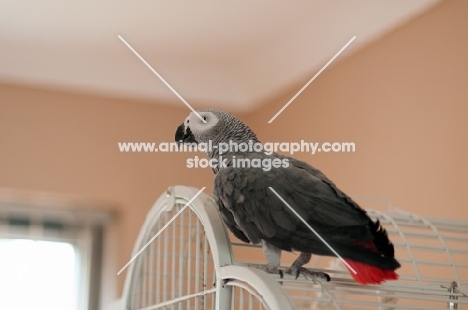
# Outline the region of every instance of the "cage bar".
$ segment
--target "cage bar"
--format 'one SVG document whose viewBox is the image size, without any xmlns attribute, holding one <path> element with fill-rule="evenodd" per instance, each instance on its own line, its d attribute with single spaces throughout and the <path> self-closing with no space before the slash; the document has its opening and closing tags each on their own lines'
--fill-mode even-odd
<svg viewBox="0 0 468 310">
<path fill-rule="evenodd" d="M 396 209 L 389 200 L 380 200 L 389 207 L 387 212 L 369 209 L 368 213 L 373 219 L 378 219 L 387 230 L 395 246 L 396 255 L 402 266 L 399 280 L 377 285 L 358 285 L 350 276 L 347 270 L 337 258 L 314 256 L 307 268 L 328 273 L 332 279 L 329 283 L 318 280 L 295 279 L 288 275 L 283 278 L 265 273 L 254 267 L 265 260 L 260 246 L 242 243 L 228 233 L 223 224 L 212 198 L 202 193 L 142 252 L 128 268 L 122 297 L 110 306 L 108 310 L 193 309 L 201 310 L 210 309 L 228 310 L 241 309 L 377 309 L 468 309 L 468 222 L 439 219 L 428 219 Z M 161 196 L 150 211 L 137 239 L 133 252 L 137 253 L 197 193 L 198 189 L 176 185 Z"/>
</svg>

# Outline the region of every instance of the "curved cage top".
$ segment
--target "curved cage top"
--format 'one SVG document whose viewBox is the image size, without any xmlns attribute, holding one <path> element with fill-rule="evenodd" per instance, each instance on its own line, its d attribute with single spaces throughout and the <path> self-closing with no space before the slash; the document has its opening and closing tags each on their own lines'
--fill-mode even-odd
<svg viewBox="0 0 468 310">
<path fill-rule="evenodd" d="M 137 239 L 132 256 L 136 257 L 128 269 L 122 298 L 114 303 L 110 309 L 313 309 L 436 309 L 461 309 L 468 301 L 468 223 L 438 219 L 427 219 L 392 208 L 387 212 L 367 209 L 368 214 L 382 223 L 395 246 L 395 253 L 402 266 L 398 271 L 401 279 L 378 285 L 360 285 L 353 281 L 348 272 L 337 258 L 314 256 L 308 268 L 327 272 L 332 278 L 331 282 L 313 281 L 302 278 L 296 279 L 287 275 L 281 279 L 276 275 L 267 274 L 253 267 L 265 260 L 260 246 L 240 242 L 225 229 L 212 198 L 196 189 L 183 186 L 176 186 L 171 188 L 159 198 L 150 211 Z M 285 266 L 295 258 L 296 253 L 288 253 L 281 259 Z"/>
</svg>

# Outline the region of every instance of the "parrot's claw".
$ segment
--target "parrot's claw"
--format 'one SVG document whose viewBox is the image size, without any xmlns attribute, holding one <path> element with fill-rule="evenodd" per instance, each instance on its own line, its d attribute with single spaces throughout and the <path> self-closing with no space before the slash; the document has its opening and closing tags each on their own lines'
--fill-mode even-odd
<svg viewBox="0 0 468 310">
<path fill-rule="evenodd" d="M 307 280 L 311 280 L 311 281 L 317 278 L 325 279 L 328 283 L 331 279 L 330 276 L 324 272 L 312 271 L 303 267 L 298 268 L 294 266 L 291 267 L 285 270 L 285 273 L 292 275 L 295 275 L 295 279 L 296 279 L 301 275 L 303 275 Z"/>
<path fill-rule="evenodd" d="M 279 274 L 281 279 L 285 278 L 284 277 L 284 273 L 283 270 L 279 269 L 278 271 L 278 275 Z"/>
</svg>

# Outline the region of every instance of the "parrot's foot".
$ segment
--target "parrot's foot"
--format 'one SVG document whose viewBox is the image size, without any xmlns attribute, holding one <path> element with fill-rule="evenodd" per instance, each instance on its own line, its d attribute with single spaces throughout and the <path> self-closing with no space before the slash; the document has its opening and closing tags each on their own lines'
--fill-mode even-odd
<svg viewBox="0 0 468 310">
<path fill-rule="evenodd" d="M 296 280 L 299 276 L 299 275 L 303 275 L 307 280 L 313 280 L 317 278 L 323 279 L 329 282 L 331 278 L 330 277 L 329 275 L 323 272 L 312 271 L 303 267 L 297 267 L 293 265 L 294 266 L 292 266 L 284 271 L 286 273 L 295 276 Z"/>
<path fill-rule="evenodd" d="M 278 266 L 274 266 L 266 264 L 261 264 L 263 265 L 250 265 L 250 267 L 254 267 L 261 270 L 265 271 L 266 273 L 275 274 L 280 274 L 282 277 L 282 272 L 279 268 Z"/>
</svg>

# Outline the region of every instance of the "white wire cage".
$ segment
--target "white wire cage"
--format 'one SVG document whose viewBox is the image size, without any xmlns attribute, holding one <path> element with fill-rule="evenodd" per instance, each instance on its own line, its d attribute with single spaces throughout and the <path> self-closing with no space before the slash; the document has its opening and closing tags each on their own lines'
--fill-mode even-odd
<svg viewBox="0 0 468 310">
<path fill-rule="evenodd" d="M 315 255 L 307 267 L 328 273 L 333 279 L 329 282 L 300 278 L 296 279 L 287 275 L 282 279 L 277 275 L 267 274 L 254 267 L 265 260 L 260 246 L 242 243 L 228 233 L 223 224 L 212 197 L 202 193 L 184 208 L 187 203 L 198 193 L 198 189 L 182 186 L 171 187 L 158 199 L 148 214 L 134 247 L 132 257 L 141 252 L 128 268 L 122 297 L 110 306 L 108 310 L 197 309 L 218 309 L 222 310 L 247 309 L 409 309 L 461 309 L 468 304 L 468 223 L 435 219 L 425 219 L 396 209 L 385 212 L 367 210 L 371 217 L 378 218 L 386 228 L 395 246 L 397 259 L 402 263 L 402 268 L 398 270 L 401 279 L 378 285 L 358 285 L 350 276 L 339 260 Z M 153 237 L 162 230 L 159 236 Z"/>
</svg>

